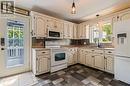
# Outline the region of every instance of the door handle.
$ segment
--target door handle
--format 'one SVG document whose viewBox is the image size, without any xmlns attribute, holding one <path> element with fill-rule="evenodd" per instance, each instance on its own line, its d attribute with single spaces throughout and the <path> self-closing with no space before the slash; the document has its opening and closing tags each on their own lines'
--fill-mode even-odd
<svg viewBox="0 0 130 86">
<path fill-rule="evenodd" d="M 5 50 L 5 48 L 1 48 L 1 50 Z"/>
<path fill-rule="evenodd" d="M 5 38 L 1 38 L 1 46 L 5 46 Z"/>
</svg>

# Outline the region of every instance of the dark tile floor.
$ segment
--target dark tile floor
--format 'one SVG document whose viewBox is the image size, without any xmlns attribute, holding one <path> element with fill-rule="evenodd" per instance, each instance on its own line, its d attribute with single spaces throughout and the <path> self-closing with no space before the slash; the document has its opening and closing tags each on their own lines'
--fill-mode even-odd
<svg viewBox="0 0 130 86">
<path fill-rule="evenodd" d="M 71 66 L 66 69 L 53 73 L 49 74 L 44 74 L 37 77 L 40 78 L 37 84 L 32 85 L 34 86 L 130 86 L 130 85 L 119 81 L 117 81 L 113 79 L 114 77 L 113 75 L 108 73 L 104 72 L 94 69 L 81 65 L 77 64 L 78 65 Z"/>
</svg>

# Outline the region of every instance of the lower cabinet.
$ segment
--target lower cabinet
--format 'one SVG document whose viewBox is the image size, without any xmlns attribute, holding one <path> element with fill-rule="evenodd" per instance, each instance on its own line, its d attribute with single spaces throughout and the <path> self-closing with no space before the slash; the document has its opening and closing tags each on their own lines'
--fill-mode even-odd
<svg viewBox="0 0 130 86">
<path fill-rule="evenodd" d="M 102 54 L 95 54 L 94 57 L 94 67 L 101 70 L 104 70 L 104 55 Z"/>
<path fill-rule="evenodd" d="M 37 67 L 36 73 L 39 74 L 40 74 L 44 73 L 49 72 L 49 63 L 48 65 L 49 61 L 48 57 L 40 56 L 38 56 L 37 59 L 36 64 L 37 62 L 36 69 Z"/>
<path fill-rule="evenodd" d="M 68 48 L 67 51 L 68 51 L 67 55 L 68 59 L 68 65 L 73 65 L 77 63 L 77 48 Z"/>
<path fill-rule="evenodd" d="M 111 53 L 112 54 L 105 53 L 104 54 L 104 50 L 99 50 L 87 49 L 83 49 L 81 48 L 77 51 L 79 51 L 78 54 L 78 62 L 81 64 L 83 64 L 87 66 L 95 68 L 101 70 L 111 73 L 114 73 L 114 55 Z M 110 50 L 106 51 L 105 52 L 112 52 L 114 51 L 108 51 Z"/>
<path fill-rule="evenodd" d="M 114 73 L 114 57 L 113 53 L 109 54 L 108 52 L 114 52 L 110 50 L 108 50 L 104 52 L 104 50 L 99 50 L 80 48 L 76 49 L 78 48 L 68 48 L 68 55 L 67 53 L 68 57 L 68 65 L 73 65 L 77 63 L 78 63 L 91 67 L 104 71 L 111 73 Z M 106 52 L 108 53 L 105 53 Z"/>
<path fill-rule="evenodd" d="M 86 64 L 84 65 L 88 66 L 93 67 L 94 63 L 94 58 L 91 52 L 87 52 L 85 55 L 86 60 Z"/>
<path fill-rule="evenodd" d="M 107 72 L 114 73 L 114 55 L 105 55 L 105 71 Z"/>
<path fill-rule="evenodd" d="M 32 62 L 33 62 L 32 66 L 32 70 L 35 75 L 39 75 L 50 71 L 50 50 L 46 49 L 48 50 L 44 49 L 33 49 L 32 52 Z"/>
<path fill-rule="evenodd" d="M 83 64 L 84 64 L 85 66 L 86 62 L 85 60 L 86 60 L 85 56 L 85 52 L 84 49 L 79 49 L 78 54 L 79 54 L 78 57 L 78 63 Z"/>
</svg>

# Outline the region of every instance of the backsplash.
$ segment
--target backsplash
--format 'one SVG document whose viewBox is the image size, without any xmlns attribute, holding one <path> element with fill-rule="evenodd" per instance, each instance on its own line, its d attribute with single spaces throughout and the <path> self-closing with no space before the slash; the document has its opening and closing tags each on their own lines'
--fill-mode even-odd
<svg viewBox="0 0 130 86">
<path fill-rule="evenodd" d="M 89 39 L 73 39 L 70 41 L 70 45 L 89 45 L 90 44 Z"/>
<path fill-rule="evenodd" d="M 45 42 L 45 46 L 51 45 L 52 46 L 65 45 L 70 45 L 70 40 L 68 39 L 64 39 L 60 40 L 46 40 Z"/>
<path fill-rule="evenodd" d="M 89 45 L 90 43 L 89 44 L 89 39 L 76 39 L 78 40 L 74 39 L 44 39 L 46 38 L 40 39 L 36 39 L 35 37 L 33 38 L 32 39 L 32 47 L 44 47 L 49 45 L 52 46 L 65 45 Z"/>
<path fill-rule="evenodd" d="M 32 47 L 45 47 L 45 40 L 43 39 L 36 39 L 34 36 L 32 39 Z"/>
</svg>

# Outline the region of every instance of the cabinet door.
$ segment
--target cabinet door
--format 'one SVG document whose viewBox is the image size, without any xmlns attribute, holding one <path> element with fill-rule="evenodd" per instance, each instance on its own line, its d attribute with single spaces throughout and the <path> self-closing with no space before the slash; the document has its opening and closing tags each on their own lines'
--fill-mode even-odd
<svg viewBox="0 0 130 86">
<path fill-rule="evenodd" d="M 89 63 L 89 59 L 91 58 L 91 53 L 88 53 L 88 52 L 85 53 L 86 63 L 85 64 L 86 66 L 89 66 L 90 63 Z M 90 62 L 91 62 L 91 61 Z"/>
<path fill-rule="evenodd" d="M 88 66 L 93 67 L 94 65 L 94 56 L 93 58 L 92 53 L 89 53 L 87 56 L 87 61 L 86 62 Z"/>
<path fill-rule="evenodd" d="M 36 18 L 35 16 L 36 28 L 35 26 L 36 30 L 36 36 L 39 37 L 46 37 L 46 18 L 45 18 L 42 16 L 37 16 Z"/>
<path fill-rule="evenodd" d="M 78 24 L 78 31 L 77 35 L 79 39 L 82 38 L 82 31 L 83 25 L 82 24 Z"/>
<path fill-rule="evenodd" d="M 75 65 L 78 61 L 77 54 L 77 49 L 74 49 L 73 55 L 74 61 L 74 63 Z"/>
<path fill-rule="evenodd" d="M 69 26 L 68 23 L 65 22 L 64 24 L 63 35 L 64 33 L 63 37 L 65 38 L 69 38 L 69 32 L 68 34 L 69 30 Z"/>
<path fill-rule="evenodd" d="M 78 63 L 82 64 L 82 54 L 83 56 L 81 48 L 78 52 L 78 58 L 79 56 L 78 61 Z"/>
<path fill-rule="evenodd" d="M 79 63 L 86 65 L 85 64 L 85 54 L 84 50 L 81 50 L 80 53 L 79 59 Z"/>
<path fill-rule="evenodd" d="M 73 23 L 69 23 L 69 29 L 68 34 L 69 32 L 69 38 L 72 39 L 73 39 Z"/>
<path fill-rule="evenodd" d="M 73 54 L 70 52 L 68 56 L 68 64 L 71 65 L 74 63 L 73 60 L 74 62 L 73 58 Z"/>
<path fill-rule="evenodd" d="M 114 56 L 112 55 L 105 55 L 105 69 L 107 72 L 114 73 Z"/>
<path fill-rule="evenodd" d="M 49 63 L 48 58 L 41 56 L 40 55 L 37 59 L 37 72 L 40 74 L 44 73 L 49 71 Z"/>
<path fill-rule="evenodd" d="M 73 31 L 73 39 L 77 39 L 77 32 L 78 34 L 77 29 L 77 24 L 74 24 Z"/>
<path fill-rule="evenodd" d="M 130 12 L 127 12 L 120 15 L 120 20 L 123 20 L 121 21 L 125 20 L 130 19 Z"/>
<path fill-rule="evenodd" d="M 50 30 L 55 31 L 54 26 L 55 26 L 54 23 L 54 19 L 50 18 L 47 18 L 47 24 L 46 22 L 47 26 L 47 29 Z"/>
<path fill-rule="evenodd" d="M 104 55 L 102 54 L 97 54 L 95 55 L 94 56 L 94 67 L 98 69 L 102 69 L 100 70 L 104 69 Z"/>
</svg>

